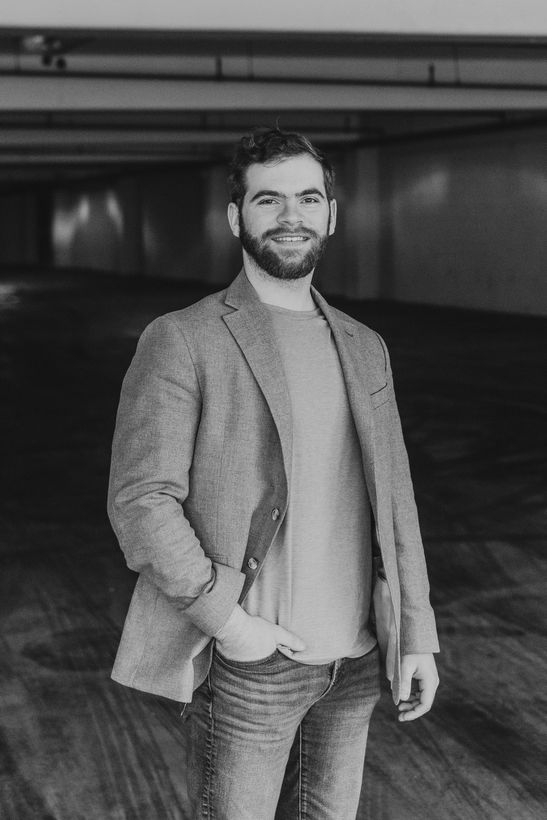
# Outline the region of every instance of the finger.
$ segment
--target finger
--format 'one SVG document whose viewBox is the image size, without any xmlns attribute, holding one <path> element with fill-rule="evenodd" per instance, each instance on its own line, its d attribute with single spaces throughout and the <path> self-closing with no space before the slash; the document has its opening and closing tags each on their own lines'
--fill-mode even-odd
<svg viewBox="0 0 547 820">
<path fill-rule="evenodd" d="M 420 702 L 420 698 L 412 698 L 405 702 L 399 702 L 398 707 L 399 711 L 408 711 L 415 708 Z"/>
<path fill-rule="evenodd" d="M 415 669 L 403 662 L 401 672 L 400 697 L 401 701 L 408 701 L 410 697 L 411 693 L 412 676 Z"/>
<path fill-rule="evenodd" d="M 420 701 L 423 707 L 424 706 L 428 712 L 433 703 L 438 685 L 438 679 L 429 676 L 420 681 Z"/>
<path fill-rule="evenodd" d="M 293 633 L 277 625 L 275 635 L 277 644 L 288 648 L 294 651 L 303 651 L 306 647 L 302 639 Z"/>
<path fill-rule="evenodd" d="M 401 709 L 399 716 L 399 721 L 409 721 L 414 720 L 424 715 L 431 709 L 435 695 L 437 685 L 433 680 L 420 683 L 424 687 L 421 691 L 417 702 L 411 703 L 411 709 Z"/>
<path fill-rule="evenodd" d="M 408 711 L 401 711 L 398 716 L 398 720 L 401 722 L 405 722 L 412 721 L 424 715 L 430 710 L 431 706 L 427 706 L 423 703 L 419 703 L 419 704 Z"/>
</svg>

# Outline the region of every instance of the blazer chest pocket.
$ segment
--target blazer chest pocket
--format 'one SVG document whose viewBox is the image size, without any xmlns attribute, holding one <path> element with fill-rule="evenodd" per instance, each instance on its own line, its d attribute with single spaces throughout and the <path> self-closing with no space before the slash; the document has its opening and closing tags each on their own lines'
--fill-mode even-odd
<svg viewBox="0 0 547 820">
<path fill-rule="evenodd" d="M 377 408 L 389 401 L 390 397 L 390 391 L 387 383 L 379 389 L 375 391 L 370 395 L 372 407 Z"/>
</svg>

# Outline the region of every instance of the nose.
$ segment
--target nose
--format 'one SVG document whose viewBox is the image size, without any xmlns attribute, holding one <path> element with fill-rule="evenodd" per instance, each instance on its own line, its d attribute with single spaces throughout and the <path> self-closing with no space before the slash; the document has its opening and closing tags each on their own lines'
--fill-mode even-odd
<svg viewBox="0 0 547 820">
<path fill-rule="evenodd" d="M 290 226 L 295 226 L 299 224 L 303 221 L 296 201 L 289 199 L 284 200 L 284 205 L 278 216 L 278 222 L 283 225 Z"/>
</svg>

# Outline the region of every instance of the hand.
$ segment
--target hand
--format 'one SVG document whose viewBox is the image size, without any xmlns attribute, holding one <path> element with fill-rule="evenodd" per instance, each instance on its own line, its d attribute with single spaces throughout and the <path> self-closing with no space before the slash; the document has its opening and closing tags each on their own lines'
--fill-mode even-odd
<svg viewBox="0 0 547 820">
<path fill-rule="evenodd" d="M 283 628 L 257 616 L 250 616 L 237 604 L 228 619 L 216 636 L 216 643 L 219 650 L 225 657 L 239 661 L 254 661 L 271 655 L 279 645 L 294 651 L 301 651 L 306 648 L 304 642 L 296 635 Z"/>
<path fill-rule="evenodd" d="M 400 693 L 401 701 L 398 706 L 399 712 L 398 720 L 402 722 L 410 721 L 420 717 L 431 709 L 439 682 L 436 665 L 433 654 L 404 654 L 401 661 L 401 684 Z M 411 689 L 412 678 L 418 682 L 418 690 L 413 693 Z"/>
</svg>

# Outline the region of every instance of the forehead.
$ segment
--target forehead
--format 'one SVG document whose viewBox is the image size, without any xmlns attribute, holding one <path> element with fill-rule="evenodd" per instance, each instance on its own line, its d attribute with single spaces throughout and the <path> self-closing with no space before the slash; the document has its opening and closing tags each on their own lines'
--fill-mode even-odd
<svg viewBox="0 0 547 820">
<path fill-rule="evenodd" d="M 326 195 L 322 165 L 309 154 L 303 154 L 269 162 L 265 164 L 255 163 L 249 166 L 246 172 L 246 195 L 251 197 L 261 190 L 277 191 L 287 195 L 314 188 Z"/>
</svg>

